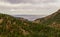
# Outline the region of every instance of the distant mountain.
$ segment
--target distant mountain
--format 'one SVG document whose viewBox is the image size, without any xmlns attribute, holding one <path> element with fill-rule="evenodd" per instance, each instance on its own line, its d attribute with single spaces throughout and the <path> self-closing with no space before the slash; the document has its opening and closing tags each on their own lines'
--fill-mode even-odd
<svg viewBox="0 0 60 37">
<path fill-rule="evenodd" d="M 27 21 L 29 20 L 22 18 L 20 18 L 16 17 L 18 18 L 5 14 L 0 14 L 0 37 L 60 37 L 60 10 L 59 10 L 55 13 L 53 13 L 53 14 L 46 17 L 37 19 L 34 21 Z"/>
</svg>

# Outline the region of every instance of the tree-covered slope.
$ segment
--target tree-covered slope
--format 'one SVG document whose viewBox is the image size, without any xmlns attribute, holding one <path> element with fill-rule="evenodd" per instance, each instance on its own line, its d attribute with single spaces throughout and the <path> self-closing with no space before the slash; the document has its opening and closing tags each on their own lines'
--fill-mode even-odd
<svg viewBox="0 0 60 37">
<path fill-rule="evenodd" d="M 32 22 L 22 18 L 15 18 L 16 17 L 10 16 L 10 15 L 6 15 L 6 14 L 0 14 L 0 37 L 60 37 L 60 11 L 57 12 L 49 16 L 48 16 L 44 18 L 39 19 L 38 22 L 40 22 L 40 23 L 35 23 L 35 22 Z M 56 14 L 56 13 L 58 13 Z M 40 21 L 39 21 L 40 20 Z"/>
</svg>

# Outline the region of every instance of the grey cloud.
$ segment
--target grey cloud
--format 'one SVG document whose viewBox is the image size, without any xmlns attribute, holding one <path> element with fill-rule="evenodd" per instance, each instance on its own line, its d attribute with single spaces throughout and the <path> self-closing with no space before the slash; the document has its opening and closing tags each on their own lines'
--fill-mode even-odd
<svg viewBox="0 0 60 37">
<path fill-rule="evenodd" d="M 8 2 L 13 3 L 20 3 L 24 0 L 7 0 Z"/>
<path fill-rule="evenodd" d="M 45 2 L 56 2 L 56 0 L 44 0 L 46 1 L 42 1 Z"/>
<path fill-rule="evenodd" d="M 6 2 L 6 6 L 5 3 L 3 5 L 0 5 L 0 11 L 1 13 L 11 14 L 12 13 L 12 16 L 13 14 L 33 14 L 33 15 L 38 15 L 38 14 L 41 15 L 41 12 L 44 15 L 46 14 L 46 15 L 52 13 L 53 11 L 56 11 L 58 8 L 60 8 L 60 5 L 59 5 L 60 3 L 59 2 L 57 2 L 58 0 L 57 1 L 56 0 L 0 0 L 0 3 L 2 1 Z M 28 6 L 28 5 L 26 6 L 25 3 L 31 4 L 30 3 L 40 3 L 40 4 L 38 4 L 38 6 L 36 4 L 33 4 Z M 24 3 L 24 4 L 21 5 L 17 3 Z M 17 5 L 18 4 L 18 6 L 14 7 L 14 5 Z M 49 5 L 49 4 L 46 3 L 52 3 L 52 4 Z M 53 3 L 54 1 L 56 4 Z M 15 12 L 14 10 L 16 10 Z M 31 12 L 30 10 L 32 10 Z M 37 11 L 38 13 L 36 13 Z M 55 7 L 55 6 L 57 6 Z M 20 12 L 22 12 L 20 13 Z M 11 3 L 11 4 L 10 4 Z M 58 6 L 59 6 L 59 7 Z M 14 12 L 13 11 L 14 11 Z M 17 13 L 18 12 L 18 13 Z M 45 13 L 46 12 L 46 13 Z"/>
<path fill-rule="evenodd" d="M 51 2 L 56 2 L 56 0 L 8 0 L 8 2 L 13 3 L 39 3 L 44 2 L 42 3 L 46 2 L 44 3 Z"/>
<path fill-rule="evenodd" d="M 1 1 L 3 1 L 8 2 L 13 4 L 24 3 L 47 3 L 52 2 L 56 2 L 56 0 L 0 0 Z"/>
<path fill-rule="evenodd" d="M 13 4 L 22 3 L 35 3 L 31 0 L 6 0 L 9 2 Z"/>
</svg>

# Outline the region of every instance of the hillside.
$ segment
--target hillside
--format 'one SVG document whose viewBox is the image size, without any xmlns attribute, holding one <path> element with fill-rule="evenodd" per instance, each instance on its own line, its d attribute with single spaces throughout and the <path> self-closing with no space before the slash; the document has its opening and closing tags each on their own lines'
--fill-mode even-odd
<svg viewBox="0 0 60 37">
<path fill-rule="evenodd" d="M 28 19 L 20 18 L 16 18 L 12 16 L 5 14 L 0 14 L 0 37 L 60 37 L 60 10 L 56 11 L 58 12 L 52 14 L 52 15 L 42 18 L 37 19 L 33 22 L 26 20 Z"/>
<path fill-rule="evenodd" d="M 53 21 L 52 22 L 54 21 L 59 22 L 60 20 L 60 10 L 58 10 L 58 11 L 48 16 L 43 18 L 39 18 L 35 20 L 33 20 L 37 23 L 41 23 Z"/>
</svg>

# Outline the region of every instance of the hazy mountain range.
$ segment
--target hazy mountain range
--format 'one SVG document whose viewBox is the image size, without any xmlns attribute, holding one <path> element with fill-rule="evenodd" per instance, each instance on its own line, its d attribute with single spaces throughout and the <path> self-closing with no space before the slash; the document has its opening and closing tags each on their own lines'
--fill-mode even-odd
<svg viewBox="0 0 60 37">
<path fill-rule="evenodd" d="M 15 17 L 21 18 L 19 17 L 24 18 L 30 21 L 34 21 L 35 19 L 40 18 L 47 16 L 48 15 L 12 15 Z"/>
</svg>

